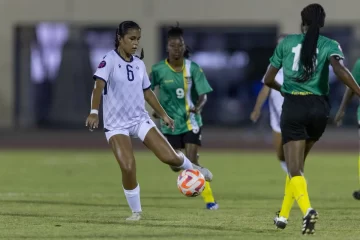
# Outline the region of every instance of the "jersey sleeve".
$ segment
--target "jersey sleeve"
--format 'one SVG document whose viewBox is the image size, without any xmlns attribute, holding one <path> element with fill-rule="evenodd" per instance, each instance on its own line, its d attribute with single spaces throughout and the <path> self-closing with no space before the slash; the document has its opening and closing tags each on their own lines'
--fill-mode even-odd
<svg viewBox="0 0 360 240">
<path fill-rule="evenodd" d="M 193 67 L 192 72 L 192 76 L 197 94 L 200 95 L 208 93 L 213 91 L 213 90 L 208 82 L 208 81 L 203 71 L 198 65 L 193 63 L 192 65 Z"/>
<path fill-rule="evenodd" d="M 358 84 L 360 84 L 360 59 L 358 59 L 355 64 L 352 70 L 352 74 Z"/>
<path fill-rule="evenodd" d="M 279 69 L 282 67 L 283 53 L 284 42 L 286 42 L 283 39 L 277 46 L 271 58 L 270 59 L 270 65 L 278 69 Z"/>
<path fill-rule="evenodd" d="M 105 56 L 99 64 L 97 69 L 93 76 L 93 80 L 100 79 L 106 82 L 108 81 L 110 75 L 113 68 L 112 67 L 112 60 L 110 56 Z"/>
<path fill-rule="evenodd" d="M 146 69 L 145 64 L 143 64 L 143 77 L 142 86 L 143 90 L 147 90 L 147 89 L 151 88 L 151 83 L 148 75 Z"/>
<path fill-rule="evenodd" d="M 329 59 L 333 56 L 337 56 L 341 58 L 342 59 L 344 59 L 344 55 L 341 48 L 340 44 L 336 41 L 335 40 L 331 40 L 329 44 L 328 45 L 328 54 L 327 58 Z"/>
</svg>

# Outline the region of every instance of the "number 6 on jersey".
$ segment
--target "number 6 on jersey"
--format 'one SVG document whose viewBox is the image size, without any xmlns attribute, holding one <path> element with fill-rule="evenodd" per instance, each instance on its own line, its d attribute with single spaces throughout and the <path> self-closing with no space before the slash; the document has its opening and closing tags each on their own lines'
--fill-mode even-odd
<svg viewBox="0 0 360 240">
<path fill-rule="evenodd" d="M 126 64 L 127 76 L 127 77 L 129 81 L 133 81 L 134 79 L 134 74 L 132 70 L 133 67 L 132 66 L 128 64 L 127 66 Z"/>
</svg>

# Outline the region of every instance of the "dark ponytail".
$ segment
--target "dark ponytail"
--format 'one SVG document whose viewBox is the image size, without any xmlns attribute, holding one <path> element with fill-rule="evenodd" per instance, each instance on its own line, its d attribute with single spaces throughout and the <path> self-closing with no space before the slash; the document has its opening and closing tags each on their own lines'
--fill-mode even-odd
<svg viewBox="0 0 360 240">
<path fill-rule="evenodd" d="M 311 4 L 305 7 L 301 13 L 302 21 L 302 25 L 308 27 L 303 41 L 301 50 L 300 55 L 300 68 L 301 74 L 297 81 L 302 82 L 308 81 L 313 75 L 316 70 L 317 48 L 317 44 L 320 33 L 320 28 L 324 26 L 325 16 L 325 12 L 322 6 L 318 4 Z"/>
<path fill-rule="evenodd" d="M 127 34 L 130 29 L 137 29 L 141 30 L 140 26 L 135 22 L 133 21 L 123 21 L 125 22 L 121 22 L 116 30 L 115 43 L 115 48 L 118 48 L 120 43 L 119 42 L 119 36 L 122 37 L 123 37 Z"/>
</svg>

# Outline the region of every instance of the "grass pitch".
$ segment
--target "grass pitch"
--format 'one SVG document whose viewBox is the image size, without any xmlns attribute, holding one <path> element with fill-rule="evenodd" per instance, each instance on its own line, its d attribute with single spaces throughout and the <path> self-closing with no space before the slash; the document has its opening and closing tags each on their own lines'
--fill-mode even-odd
<svg viewBox="0 0 360 240">
<path fill-rule="evenodd" d="M 1 151 L 0 159 L 0 239 L 154 239 L 195 239 L 199 240 L 222 239 L 303 239 L 301 232 L 301 213 L 295 203 L 287 228 L 283 230 L 274 229 L 273 221 L 274 213 L 281 207 L 285 177 L 273 152 L 256 153 L 244 152 L 201 152 L 201 161 L 214 173 L 213 190 L 220 207 L 219 211 L 207 211 L 201 197 L 187 198 L 179 193 L 176 187 L 176 174 L 158 160 L 149 152 L 136 153 L 139 180 L 144 214 L 141 222 L 129 223 L 123 220 L 131 214 L 123 193 L 121 182 L 121 172 L 110 151 Z M 312 204 L 319 212 L 319 220 L 316 230 L 316 235 L 310 237 L 315 240 L 320 239 L 359 239 L 360 203 L 352 198 L 352 192 L 358 187 L 357 159 L 359 154 L 353 153 L 326 154 L 314 153 L 308 157 L 305 172 Z"/>
</svg>

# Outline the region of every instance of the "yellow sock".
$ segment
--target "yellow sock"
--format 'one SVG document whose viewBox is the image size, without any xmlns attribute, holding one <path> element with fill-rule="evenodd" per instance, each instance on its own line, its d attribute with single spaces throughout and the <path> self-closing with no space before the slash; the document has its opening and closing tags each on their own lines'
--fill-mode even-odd
<svg viewBox="0 0 360 240">
<path fill-rule="evenodd" d="M 212 190 L 210 186 L 210 183 L 206 181 L 205 184 L 205 188 L 201 194 L 202 197 L 205 203 L 211 203 L 215 202 L 215 200 L 213 196 Z"/>
<path fill-rule="evenodd" d="M 307 211 L 311 206 L 307 189 L 307 183 L 304 177 L 302 176 L 296 176 L 291 178 L 290 182 L 293 192 L 295 198 L 303 214 L 304 215 L 305 215 Z"/>
<path fill-rule="evenodd" d="M 293 204 L 295 200 L 293 194 L 292 188 L 290 183 L 290 179 L 288 175 L 286 175 L 286 179 L 284 195 L 283 201 L 280 213 L 279 212 L 279 216 L 283 217 L 287 219 L 289 218 L 290 212 L 292 208 Z"/>
</svg>

